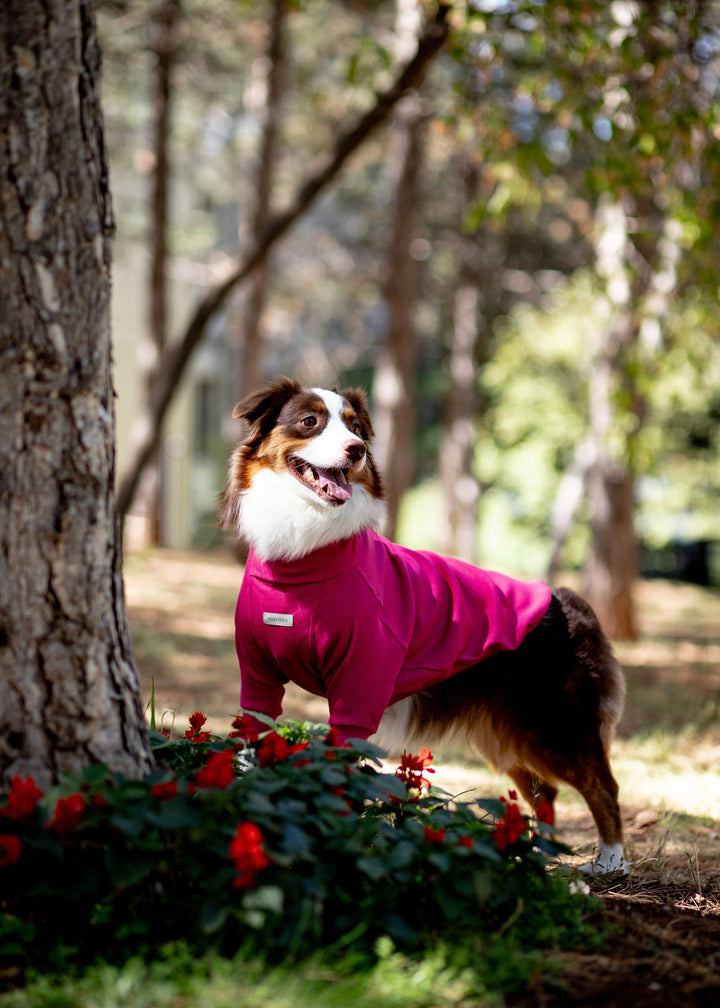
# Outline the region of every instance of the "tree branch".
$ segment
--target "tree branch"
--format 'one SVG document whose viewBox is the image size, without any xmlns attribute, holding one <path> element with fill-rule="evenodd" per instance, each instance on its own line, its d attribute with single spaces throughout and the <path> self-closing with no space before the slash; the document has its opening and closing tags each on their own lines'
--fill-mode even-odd
<svg viewBox="0 0 720 1008">
<path fill-rule="evenodd" d="M 194 312 L 181 339 L 167 347 L 158 359 L 151 378 L 148 409 L 139 426 L 140 432 L 119 488 L 115 507 L 123 517 L 129 509 L 143 470 L 160 438 L 160 427 L 176 389 L 194 350 L 203 338 L 207 323 L 223 305 L 232 291 L 248 278 L 264 259 L 271 248 L 311 206 L 317 197 L 336 177 L 348 159 L 374 131 L 386 122 L 396 103 L 408 89 L 418 87 L 424 78 L 428 65 L 441 49 L 449 33 L 448 14 L 452 4 L 440 3 L 434 20 L 426 26 L 419 38 L 416 53 L 402 70 L 390 88 L 377 96 L 375 103 L 360 119 L 355 126 L 339 137 L 334 149 L 308 177 L 288 208 L 271 216 L 255 243 L 224 280 L 209 290 Z"/>
</svg>

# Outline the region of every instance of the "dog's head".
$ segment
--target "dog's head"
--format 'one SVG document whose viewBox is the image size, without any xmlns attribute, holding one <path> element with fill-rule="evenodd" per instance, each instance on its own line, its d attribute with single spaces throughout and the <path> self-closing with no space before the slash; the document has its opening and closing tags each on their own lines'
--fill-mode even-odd
<svg viewBox="0 0 720 1008">
<path fill-rule="evenodd" d="M 255 547 L 273 521 L 302 529 L 294 537 L 303 540 L 290 548 L 283 547 L 278 555 L 299 555 L 317 547 L 317 534 L 331 541 L 377 523 L 383 495 L 382 483 L 373 460 L 370 447 L 373 431 L 365 394 L 356 388 L 342 391 L 303 387 L 299 382 L 282 377 L 238 403 L 232 416 L 246 420 L 250 431 L 233 454 L 227 486 L 221 500 L 221 526 L 242 532 Z M 343 518 L 331 514 L 344 511 Z"/>
</svg>

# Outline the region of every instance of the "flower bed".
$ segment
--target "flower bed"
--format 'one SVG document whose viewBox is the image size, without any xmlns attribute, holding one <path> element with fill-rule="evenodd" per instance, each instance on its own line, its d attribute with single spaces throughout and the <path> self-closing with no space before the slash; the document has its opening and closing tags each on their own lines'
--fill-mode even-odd
<svg viewBox="0 0 720 1008">
<path fill-rule="evenodd" d="M 369 953 L 382 935 L 405 949 L 420 948 L 437 937 L 507 928 L 554 899 L 577 915 L 578 899 L 566 900 L 568 885 L 545 867 L 558 848 L 537 816 L 524 816 L 513 799 L 458 803 L 429 789 L 430 751 L 404 755 L 396 774 L 382 772 L 378 750 L 364 741 L 339 747 L 332 731 L 298 725 L 272 726 L 258 738 L 239 717 L 225 739 L 204 731 L 205 717 L 197 711 L 181 740 L 151 732 L 159 769 L 145 780 L 130 780 L 98 766 L 44 795 L 30 778 L 15 777 L 0 809 L 0 937 L 4 956 L 47 955 L 58 943 L 58 923 L 62 923 L 62 941 L 83 956 L 142 950 L 177 938 L 230 951 L 243 944 L 268 957 L 285 958 L 332 946 Z"/>
</svg>

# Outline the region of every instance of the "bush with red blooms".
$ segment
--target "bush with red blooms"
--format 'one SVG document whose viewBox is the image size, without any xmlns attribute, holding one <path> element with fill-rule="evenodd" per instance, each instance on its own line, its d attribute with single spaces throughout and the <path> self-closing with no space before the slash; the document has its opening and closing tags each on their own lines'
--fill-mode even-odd
<svg viewBox="0 0 720 1008">
<path fill-rule="evenodd" d="M 108 947 L 120 953 L 180 938 L 199 946 L 245 944 L 252 938 L 258 951 L 271 955 L 302 952 L 349 934 L 352 947 L 370 949 L 379 936 L 388 935 L 398 946 L 417 947 L 432 933 L 503 927 L 530 893 L 554 883 L 545 868 L 554 847 L 543 824 L 523 815 L 514 801 L 460 802 L 430 790 L 431 751 L 403 755 L 395 774 L 383 771 L 379 751 L 367 742 L 340 746 L 336 733 L 311 726 L 269 724 L 259 732 L 256 719 L 236 718 L 225 738 L 210 733 L 204 713 L 194 712 L 182 739 L 151 732 L 158 769 L 144 780 L 130 780 L 96 765 L 45 795 L 32 778 L 15 776 L 0 803 L 0 935 L 27 928 L 22 955 L 42 955 L 57 939 L 54 922 L 63 919 L 63 942 L 75 943 L 80 955 Z"/>
<path fill-rule="evenodd" d="M 239 824 L 229 847 L 229 855 L 237 874 L 233 882 L 235 888 L 242 888 L 255 886 L 258 873 L 270 864 L 270 860 L 264 849 L 263 836 L 258 826 L 250 821 Z"/>
<path fill-rule="evenodd" d="M 511 846 L 517 843 L 520 838 L 528 829 L 528 823 L 516 802 L 517 794 L 512 790 L 508 795 L 513 801 L 509 802 L 504 798 L 500 798 L 506 808 L 504 815 L 496 824 L 493 831 L 493 836 L 498 851 L 505 851 Z"/>
</svg>

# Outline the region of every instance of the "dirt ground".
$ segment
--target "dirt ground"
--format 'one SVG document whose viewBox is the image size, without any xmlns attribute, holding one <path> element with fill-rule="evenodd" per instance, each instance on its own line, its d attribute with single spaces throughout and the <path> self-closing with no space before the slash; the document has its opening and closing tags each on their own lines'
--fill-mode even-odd
<svg viewBox="0 0 720 1008">
<path fill-rule="evenodd" d="M 644 582 L 637 590 L 642 634 L 638 641 L 616 646 L 628 678 L 628 706 L 618 736 L 614 765 L 621 787 L 627 850 L 634 866 L 628 876 L 590 880 L 591 889 L 602 899 L 602 915 L 616 926 L 602 954 L 560 953 L 556 970 L 544 969 L 524 994 L 508 1002 L 517 1008 L 578 1006 L 692 1008 L 696 1006 L 720 1006 L 720 708 L 720 594 L 665 582 Z M 148 703 L 154 686 L 156 718 L 184 730 L 189 713 L 204 710 L 214 731 L 224 733 L 237 710 L 239 681 L 233 642 L 233 611 L 242 573 L 228 553 L 189 554 L 162 551 L 129 556 L 126 566 L 126 589 L 143 693 Z M 450 750 L 435 754 L 435 784 L 452 795 L 506 795 L 509 782 L 469 759 L 465 753 Z M 573 792 L 561 790 L 557 810 L 562 839 L 578 854 L 569 862 L 588 860 L 596 837 L 587 810 Z M 284 715 L 297 720 L 326 721 L 326 703 L 289 688 Z"/>
</svg>

